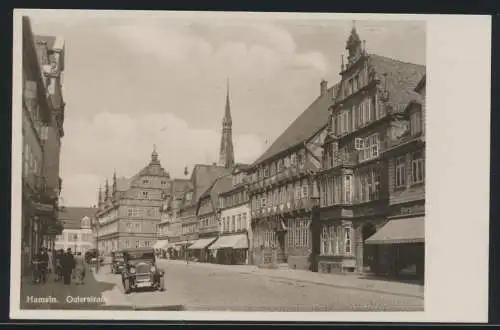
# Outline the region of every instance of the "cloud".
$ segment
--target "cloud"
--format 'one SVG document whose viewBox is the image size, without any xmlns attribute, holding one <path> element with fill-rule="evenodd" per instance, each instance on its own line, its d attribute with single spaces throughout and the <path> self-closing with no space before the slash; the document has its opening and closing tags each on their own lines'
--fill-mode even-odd
<svg viewBox="0 0 500 330">
<path fill-rule="evenodd" d="M 95 203 L 98 184 L 103 184 L 106 177 L 110 179 L 115 168 L 119 176 L 131 176 L 147 165 L 154 145 L 156 146 L 162 166 L 174 177 L 182 177 L 185 165 L 191 169 L 195 163 L 209 163 L 217 161 L 220 138 L 220 133 L 214 130 L 191 127 L 187 122 L 171 113 L 159 114 L 143 114 L 129 115 L 120 113 L 102 112 L 89 119 L 72 120 L 67 122 L 65 130 L 72 133 L 64 138 L 62 152 L 63 197 L 68 205 L 91 205 Z M 263 151 L 263 143 L 260 137 L 254 134 L 234 135 L 235 157 L 237 162 L 253 162 Z"/>
</svg>

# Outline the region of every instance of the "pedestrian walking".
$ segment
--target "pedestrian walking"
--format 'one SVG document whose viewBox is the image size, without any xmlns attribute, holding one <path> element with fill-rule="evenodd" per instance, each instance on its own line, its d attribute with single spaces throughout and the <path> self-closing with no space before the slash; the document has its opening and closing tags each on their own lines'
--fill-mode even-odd
<svg viewBox="0 0 500 330">
<path fill-rule="evenodd" d="M 83 256 L 81 255 L 81 251 L 76 253 L 75 262 L 75 274 L 76 284 L 84 284 L 84 280 L 86 272 L 86 265 Z"/>
<path fill-rule="evenodd" d="M 55 281 L 59 281 L 62 279 L 63 275 L 61 262 L 61 258 L 62 258 L 64 254 L 64 250 L 60 249 L 62 250 L 56 250 L 55 253 L 55 264 L 56 262 L 55 269 Z"/>
<path fill-rule="evenodd" d="M 75 261 L 73 255 L 71 251 L 71 248 L 68 248 L 66 253 L 61 257 L 61 261 L 63 280 L 65 285 L 67 285 L 71 284 L 71 279 L 72 273 L 75 267 Z"/>
</svg>

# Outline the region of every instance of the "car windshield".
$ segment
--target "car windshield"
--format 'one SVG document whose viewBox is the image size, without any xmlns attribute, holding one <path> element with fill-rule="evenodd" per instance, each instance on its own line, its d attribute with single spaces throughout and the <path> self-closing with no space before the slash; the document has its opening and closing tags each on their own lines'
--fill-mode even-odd
<svg viewBox="0 0 500 330">
<path fill-rule="evenodd" d="M 154 257 L 154 252 L 135 251 L 134 251 L 130 252 L 127 252 L 128 258 L 130 260 L 154 260 L 155 256 Z"/>
</svg>

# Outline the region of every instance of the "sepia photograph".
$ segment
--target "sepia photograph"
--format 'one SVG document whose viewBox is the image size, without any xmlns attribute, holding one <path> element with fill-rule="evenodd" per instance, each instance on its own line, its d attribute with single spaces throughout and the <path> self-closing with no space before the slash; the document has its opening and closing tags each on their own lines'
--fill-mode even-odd
<svg viewBox="0 0 500 330">
<path fill-rule="evenodd" d="M 13 213 L 17 266 L 15 274 L 17 305 L 10 308 L 20 311 L 103 311 L 214 312 L 426 312 L 429 259 L 428 207 L 426 171 L 427 85 L 428 24 L 424 18 L 387 19 L 365 16 L 305 18 L 291 14 L 238 16 L 227 13 L 209 15 L 126 12 L 46 10 L 32 10 L 17 14 L 18 72 L 13 81 L 18 105 L 12 108 L 22 120 L 18 129 L 19 171 L 20 196 L 18 214 Z"/>
</svg>

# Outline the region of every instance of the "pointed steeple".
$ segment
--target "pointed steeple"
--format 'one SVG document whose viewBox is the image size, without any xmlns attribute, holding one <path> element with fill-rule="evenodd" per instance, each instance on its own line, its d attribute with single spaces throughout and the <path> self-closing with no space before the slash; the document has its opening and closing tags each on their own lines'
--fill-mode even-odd
<svg viewBox="0 0 500 330">
<path fill-rule="evenodd" d="M 230 105 L 229 88 L 229 79 L 227 79 L 227 90 L 226 97 L 225 112 L 223 120 L 221 142 L 220 146 L 219 161 L 219 166 L 223 166 L 227 168 L 231 168 L 234 164 L 234 151 L 232 137 L 232 122 Z"/>
<path fill-rule="evenodd" d="M 353 24 L 350 35 L 346 43 L 346 50 L 348 50 L 348 63 L 351 63 L 357 56 L 361 54 L 362 50 L 362 46 L 361 48 L 362 43 L 356 29 L 355 21 L 353 21 Z"/>
<path fill-rule="evenodd" d="M 228 78 L 226 83 L 227 87 L 226 96 L 225 113 L 223 121 L 223 124 L 230 125 L 232 124 L 231 111 L 230 106 L 229 87 L 229 80 Z"/>
</svg>

